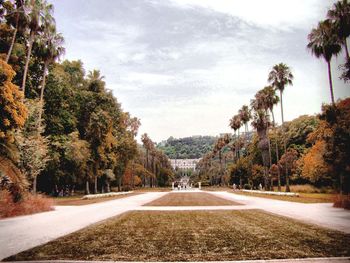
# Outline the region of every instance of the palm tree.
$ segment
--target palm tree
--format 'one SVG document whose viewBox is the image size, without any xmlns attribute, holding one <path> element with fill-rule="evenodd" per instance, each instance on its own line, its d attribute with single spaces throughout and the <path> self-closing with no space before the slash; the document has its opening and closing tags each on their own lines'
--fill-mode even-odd
<svg viewBox="0 0 350 263">
<path fill-rule="evenodd" d="M 53 63 L 58 58 L 63 54 L 65 50 L 62 46 L 64 40 L 62 35 L 56 33 L 56 29 L 54 25 L 50 24 L 45 27 L 42 37 L 39 42 L 39 46 L 41 47 L 41 54 L 43 58 L 44 62 L 44 67 L 42 81 L 41 85 L 40 100 L 40 104 L 41 106 L 39 110 L 38 121 L 38 131 L 40 130 L 41 122 L 43 107 L 43 102 L 44 92 L 46 81 L 46 77 L 48 69 L 49 64 Z"/>
<path fill-rule="evenodd" d="M 238 152 L 238 158 L 239 156 L 239 148 L 237 146 L 237 142 L 239 142 L 239 137 L 240 135 L 239 130 L 242 125 L 242 123 L 241 119 L 239 115 L 234 115 L 230 120 L 230 127 L 234 130 L 236 139 L 235 156 L 236 159 L 237 155 Z M 236 133 L 238 129 L 238 135 L 237 137 Z"/>
<path fill-rule="evenodd" d="M 12 52 L 15 41 L 17 36 L 18 30 L 22 27 L 20 21 L 21 15 L 23 16 L 25 15 L 24 0 L 16 0 L 15 3 L 15 7 L 12 13 L 6 15 L 7 19 L 8 20 L 12 20 L 13 17 L 14 19 L 13 24 L 14 30 L 9 49 L 7 53 L 6 59 L 6 63 L 8 63 L 9 60 Z"/>
<path fill-rule="evenodd" d="M 346 39 L 350 36 L 350 3 L 348 3 L 348 0 L 341 0 L 339 1 L 333 5 L 333 8 L 328 11 L 327 16 L 333 23 L 334 28 L 337 35 L 343 45 L 345 49 L 347 61 L 349 58 L 349 52 Z"/>
<path fill-rule="evenodd" d="M 279 100 L 279 98 L 276 94 L 275 89 L 271 86 L 267 86 L 262 90 L 263 96 L 264 94 L 264 99 L 266 106 L 270 111 L 272 116 L 272 127 L 274 128 L 276 137 L 275 149 L 276 155 L 276 163 L 278 163 L 279 159 L 279 153 L 278 146 L 277 133 L 275 119 L 274 114 L 273 107 L 278 104 Z M 278 168 L 277 172 L 278 176 L 278 191 L 281 191 L 281 184 L 280 175 L 280 171 Z"/>
<path fill-rule="evenodd" d="M 25 4 L 30 10 L 28 17 L 29 19 L 28 23 L 29 23 L 30 34 L 29 36 L 28 47 L 25 65 L 21 89 L 25 95 L 25 88 L 30 58 L 33 44 L 38 33 L 42 28 L 43 23 L 47 25 L 50 24 L 54 24 L 54 19 L 52 15 L 53 9 L 53 5 L 46 2 L 46 0 L 26 0 Z"/>
<path fill-rule="evenodd" d="M 293 79 L 294 77 L 290 69 L 286 64 L 282 63 L 275 65 L 270 72 L 268 78 L 268 80 L 276 90 L 279 90 L 280 94 L 281 110 L 282 124 L 283 144 L 284 148 L 284 152 L 286 152 L 286 143 L 284 131 L 284 124 L 283 103 L 283 92 L 286 85 L 293 85 Z M 290 188 L 288 183 L 286 186 L 286 191 L 290 193 Z M 288 176 L 288 174 L 285 175 Z"/>
<path fill-rule="evenodd" d="M 267 136 L 267 132 L 268 128 L 270 125 L 269 116 L 267 115 L 265 110 L 261 108 L 256 108 L 256 105 L 258 105 L 254 99 L 251 103 L 254 110 L 252 118 L 252 125 L 257 131 L 257 132 L 259 139 L 258 147 L 261 152 L 262 156 L 262 159 L 264 167 L 264 179 L 265 189 L 269 189 L 268 176 L 269 154 L 269 149 Z"/>
<path fill-rule="evenodd" d="M 331 95 L 331 99 L 334 106 L 335 104 L 332 81 L 331 66 L 331 60 L 333 55 L 337 56 L 341 50 L 341 46 L 340 46 L 338 37 L 336 35 L 332 26 L 332 22 L 330 20 L 326 20 L 318 23 L 318 27 L 313 29 L 308 36 L 309 42 L 307 46 L 311 51 L 313 55 L 314 55 L 318 58 L 323 57 L 327 63 L 328 67 L 329 84 Z"/>
</svg>

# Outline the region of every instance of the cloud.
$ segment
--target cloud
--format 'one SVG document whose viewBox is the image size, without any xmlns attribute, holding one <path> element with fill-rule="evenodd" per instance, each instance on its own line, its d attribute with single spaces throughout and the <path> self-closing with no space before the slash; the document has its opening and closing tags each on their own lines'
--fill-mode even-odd
<svg viewBox="0 0 350 263">
<path fill-rule="evenodd" d="M 97 67 L 106 78 L 107 87 L 112 90 L 125 109 L 142 120 L 141 132 L 147 132 L 153 140 L 159 141 L 172 135 L 176 137 L 189 136 L 195 134 L 216 134 L 229 131 L 228 120 L 244 104 L 249 104 L 255 93 L 267 84 L 267 74 L 274 64 L 282 62 L 287 63 L 292 69 L 295 76 L 294 86 L 286 88 L 284 97 L 285 105 L 285 118 L 289 120 L 305 113 L 312 114 L 319 111 L 322 102 L 329 101 L 327 76 L 324 63 L 312 57 L 306 48 L 307 35 L 318 20 L 324 17 L 327 7 L 334 1 L 304 0 L 285 1 L 277 0 L 254 1 L 220 0 L 132 0 L 105 1 L 89 0 L 55 0 L 56 16 L 59 30 L 63 32 L 66 39 L 67 59 L 82 59 L 88 71 Z M 349 94 L 348 89 L 334 77 L 337 84 L 336 96 L 342 97 Z M 337 66 L 341 61 L 334 61 L 333 74 L 338 76 Z M 279 119 L 279 109 L 275 111 Z"/>
</svg>

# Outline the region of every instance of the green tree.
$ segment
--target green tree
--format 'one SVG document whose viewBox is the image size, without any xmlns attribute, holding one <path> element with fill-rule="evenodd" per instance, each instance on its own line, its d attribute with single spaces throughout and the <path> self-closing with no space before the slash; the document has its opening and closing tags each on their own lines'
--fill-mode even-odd
<svg viewBox="0 0 350 263">
<path fill-rule="evenodd" d="M 40 129 L 44 100 L 44 91 L 46 83 L 46 77 L 49 65 L 52 63 L 64 53 L 64 49 L 62 46 L 64 40 L 61 34 L 56 34 L 56 27 L 52 24 L 48 24 L 44 26 L 43 33 L 39 40 L 39 45 L 42 57 L 44 61 L 44 66 L 42 80 L 41 85 L 40 100 L 41 108 L 39 112 L 38 119 L 37 124 L 38 122 L 38 129 Z"/>
</svg>

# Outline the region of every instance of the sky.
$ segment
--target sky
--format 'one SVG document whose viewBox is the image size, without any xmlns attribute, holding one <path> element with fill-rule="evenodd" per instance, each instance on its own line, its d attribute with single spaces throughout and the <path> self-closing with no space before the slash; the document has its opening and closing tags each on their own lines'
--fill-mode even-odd
<svg viewBox="0 0 350 263">
<path fill-rule="evenodd" d="M 290 67 L 294 76 L 293 86 L 286 87 L 283 97 L 285 120 L 289 121 L 303 114 L 314 114 L 320 112 L 321 104 L 330 102 L 330 96 L 326 63 L 313 57 L 307 47 L 307 36 L 320 20 L 324 19 L 327 11 L 336 0 L 249 0 L 87 0 L 51 0 L 55 8 L 55 15 L 58 31 L 64 34 L 66 53 L 62 59 L 82 60 L 86 71 L 99 69 L 105 78 L 107 88 L 112 90 L 125 111 L 141 119 L 140 134 L 147 133 L 153 141 L 159 142 L 171 136 L 178 138 L 194 135 L 217 135 L 221 133 L 232 132 L 229 127 L 229 119 L 238 112 L 242 105 L 249 104 L 257 91 L 268 85 L 267 80 L 268 73 L 274 65 L 283 62 Z M 338 64 L 343 63 L 344 54 L 340 54 L 333 62 L 334 91 L 336 99 L 350 96 L 349 84 L 344 84 L 339 78 Z M 276 118 L 280 121 L 279 105 L 275 110 Z"/>
</svg>

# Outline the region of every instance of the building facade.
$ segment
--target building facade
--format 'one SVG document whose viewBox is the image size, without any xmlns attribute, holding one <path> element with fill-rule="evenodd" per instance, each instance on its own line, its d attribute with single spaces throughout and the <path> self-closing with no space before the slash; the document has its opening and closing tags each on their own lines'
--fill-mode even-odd
<svg viewBox="0 0 350 263">
<path fill-rule="evenodd" d="M 171 165 L 173 168 L 174 169 L 190 170 L 195 170 L 196 168 L 197 163 L 201 160 L 199 159 L 170 159 Z"/>
</svg>

